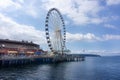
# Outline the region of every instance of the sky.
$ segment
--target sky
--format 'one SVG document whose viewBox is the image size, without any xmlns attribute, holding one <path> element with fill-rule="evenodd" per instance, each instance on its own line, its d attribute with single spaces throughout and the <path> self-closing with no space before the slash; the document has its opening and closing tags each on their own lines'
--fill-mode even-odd
<svg viewBox="0 0 120 80">
<path fill-rule="evenodd" d="M 8 39 L 21 41 L 22 40 L 32 41 L 40 45 L 41 48 L 45 50 L 49 50 L 45 36 L 45 20 L 47 12 L 52 8 L 57 8 L 61 13 L 63 17 L 65 22 L 66 32 L 67 41 L 66 42 L 66 47 L 71 50 L 72 53 L 83 53 L 83 51 L 85 51 L 84 53 L 91 53 L 103 55 L 120 55 L 120 0 L 0 0 L 0 39 Z"/>
</svg>

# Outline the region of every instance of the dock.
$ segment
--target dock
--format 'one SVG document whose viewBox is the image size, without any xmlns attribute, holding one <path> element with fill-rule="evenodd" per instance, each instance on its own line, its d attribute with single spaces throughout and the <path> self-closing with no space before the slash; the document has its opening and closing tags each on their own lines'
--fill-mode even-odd
<svg viewBox="0 0 120 80">
<path fill-rule="evenodd" d="M 78 56 L 66 55 L 53 56 L 43 55 L 45 56 L 41 55 L 43 56 L 34 56 L 24 57 L 26 56 L 18 57 L 11 57 L 7 58 L 9 57 L 5 58 L 0 58 L 0 67 L 9 66 L 17 66 L 31 64 L 45 64 L 54 63 L 67 62 L 80 61 L 84 61 L 84 57 L 83 56 L 79 57 L 81 56 L 76 57 Z"/>
</svg>

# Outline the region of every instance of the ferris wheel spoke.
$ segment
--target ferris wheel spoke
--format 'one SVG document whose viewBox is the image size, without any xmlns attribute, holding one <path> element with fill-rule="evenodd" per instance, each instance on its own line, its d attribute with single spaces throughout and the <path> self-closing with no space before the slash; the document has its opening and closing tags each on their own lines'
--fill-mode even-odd
<svg viewBox="0 0 120 80">
<path fill-rule="evenodd" d="M 58 18 L 60 18 L 57 13 L 55 13 L 55 12 L 51 15 L 55 17 L 53 17 L 54 19 L 53 18 L 55 26 L 55 27 L 59 27 L 60 26 L 59 22 L 60 24 L 60 19 Z"/>
<path fill-rule="evenodd" d="M 50 18 L 50 23 L 51 25 L 50 27 L 53 31 L 55 27 L 55 21 L 53 20 L 55 20 L 52 16 L 52 13 L 50 17 L 51 17 L 53 18 Z"/>
</svg>

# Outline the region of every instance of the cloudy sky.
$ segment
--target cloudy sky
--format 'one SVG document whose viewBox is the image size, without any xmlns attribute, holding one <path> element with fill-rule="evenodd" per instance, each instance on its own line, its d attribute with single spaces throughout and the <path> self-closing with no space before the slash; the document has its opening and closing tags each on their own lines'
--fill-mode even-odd
<svg viewBox="0 0 120 80">
<path fill-rule="evenodd" d="M 61 13 L 65 21 L 67 32 L 67 42 L 66 44 L 68 49 L 69 49 L 74 53 L 81 53 L 84 49 L 86 53 L 95 53 L 105 55 L 115 55 L 119 53 L 120 53 L 120 0 L 0 0 L 0 38 L 3 39 L 21 40 L 25 40 L 32 41 L 41 45 L 41 47 L 45 50 L 49 50 L 45 38 L 45 34 L 44 30 L 45 26 L 45 18 L 47 13 L 50 8 L 57 8 Z"/>
</svg>

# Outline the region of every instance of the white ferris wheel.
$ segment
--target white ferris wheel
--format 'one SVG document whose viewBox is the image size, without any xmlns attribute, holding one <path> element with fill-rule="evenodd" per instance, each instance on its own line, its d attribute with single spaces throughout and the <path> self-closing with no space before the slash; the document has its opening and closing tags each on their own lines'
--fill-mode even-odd
<svg viewBox="0 0 120 80">
<path fill-rule="evenodd" d="M 49 10 L 47 14 L 45 24 L 45 28 L 46 38 L 48 46 L 53 53 L 56 53 L 63 54 L 66 48 L 65 44 L 66 40 L 66 31 L 65 24 L 63 18 L 61 14 L 56 8 L 53 8 Z"/>
</svg>

